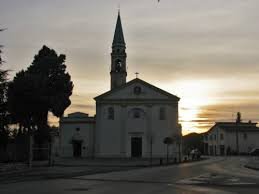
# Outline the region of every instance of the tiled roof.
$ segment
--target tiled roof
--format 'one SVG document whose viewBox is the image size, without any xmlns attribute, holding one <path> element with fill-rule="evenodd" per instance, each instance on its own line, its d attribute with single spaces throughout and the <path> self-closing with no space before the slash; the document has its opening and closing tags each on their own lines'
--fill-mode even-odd
<svg viewBox="0 0 259 194">
<path fill-rule="evenodd" d="M 235 131 L 237 129 L 240 131 L 258 131 L 259 133 L 259 128 L 255 125 L 258 123 L 250 123 L 252 122 L 245 123 L 227 122 L 217 122 L 214 126 L 214 127 L 216 126 L 227 131 Z"/>
</svg>

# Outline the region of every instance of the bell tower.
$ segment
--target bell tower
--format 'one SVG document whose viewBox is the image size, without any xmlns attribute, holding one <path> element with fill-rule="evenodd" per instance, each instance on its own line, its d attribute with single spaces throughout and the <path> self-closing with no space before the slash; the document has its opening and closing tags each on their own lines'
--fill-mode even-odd
<svg viewBox="0 0 259 194">
<path fill-rule="evenodd" d="M 117 22 L 116 25 L 113 41 L 112 45 L 111 62 L 111 73 L 110 71 L 111 79 L 111 89 L 114 89 L 126 83 L 127 72 L 126 69 L 126 56 L 127 58 L 126 49 L 126 45 L 124 39 L 120 15 L 120 12 L 118 12 Z"/>
</svg>

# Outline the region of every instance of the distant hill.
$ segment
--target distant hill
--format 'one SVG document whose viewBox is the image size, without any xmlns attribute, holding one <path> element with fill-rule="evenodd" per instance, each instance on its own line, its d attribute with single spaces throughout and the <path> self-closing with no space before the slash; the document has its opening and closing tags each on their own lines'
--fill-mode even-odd
<svg viewBox="0 0 259 194">
<path fill-rule="evenodd" d="M 186 154 L 191 150 L 196 148 L 200 150 L 202 153 L 203 151 L 203 134 L 194 133 L 190 133 L 190 134 L 183 136 L 183 152 Z"/>
</svg>

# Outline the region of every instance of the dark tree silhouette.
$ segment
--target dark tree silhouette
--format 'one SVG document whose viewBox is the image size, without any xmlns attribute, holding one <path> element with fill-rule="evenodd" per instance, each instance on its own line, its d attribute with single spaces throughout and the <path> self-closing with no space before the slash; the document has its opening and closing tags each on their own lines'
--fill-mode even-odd
<svg viewBox="0 0 259 194">
<path fill-rule="evenodd" d="M 20 124 L 24 129 L 30 132 L 31 132 L 32 129 L 35 129 L 35 114 L 37 107 L 37 102 L 34 94 L 37 89 L 33 81 L 34 81 L 32 76 L 31 76 L 26 72 L 22 70 L 16 74 L 13 80 L 9 83 L 8 92 L 8 105 L 9 111 L 11 114 L 12 118 L 15 122 Z"/>
<path fill-rule="evenodd" d="M 205 134 L 191 133 L 190 134 L 183 136 L 182 140 L 183 142 L 183 152 L 186 154 L 191 153 L 189 152 L 193 149 L 197 149 L 205 154 L 203 141 L 203 135 Z"/>
<path fill-rule="evenodd" d="M 7 95 L 7 88 L 8 84 L 7 80 L 8 72 L 9 71 L 1 69 L 3 62 L 1 55 L 3 46 L 1 44 L 0 46 L 0 148 L 3 148 L 5 151 L 8 141 L 9 132 L 8 127 L 8 121 L 7 102 L 7 98 L 6 93 Z M 0 29 L 0 32 L 4 30 L 5 29 Z"/>
<path fill-rule="evenodd" d="M 8 72 L 0 69 L 0 147 L 4 148 L 5 151 L 6 147 L 6 146 L 8 142 L 8 136 L 9 132 L 8 127 L 8 120 L 7 103 L 6 97 L 7 87 L 7 76 Z"/>
<path fill-rule="evenodd" d="M 44 45 L 35 57 L 33 61 L 26 71 L 22 71 L 16 74 L 14 80 L 10 83 L 8 95 L 10 111 L 17 121 L 29 129 L 34 129 L 37 131 L 36 135 L 39 142 L 37 143 L 41 143 L 47 139 L 49 129 L 48 124 L 48 113 L 51 112 L 57 117 L 61 117 L 66 109 L 71 103 L 69 98 L 72 94 L 73 86 L 70 75 L 66 72 L 65 57 L 63 54 L 59 55 L 53 50 Z"/>
</svg>

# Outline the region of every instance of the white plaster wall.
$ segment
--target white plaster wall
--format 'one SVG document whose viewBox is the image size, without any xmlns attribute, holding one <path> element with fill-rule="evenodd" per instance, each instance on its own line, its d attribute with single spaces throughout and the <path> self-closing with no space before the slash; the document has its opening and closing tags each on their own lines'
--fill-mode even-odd
<svg viewBox="0 0 259 194">
<path fill-rule="evenodd" d="M 152 109 L 152 130 L 155 135 L 153 147 L 153 152 L 154 156 L 159 157 L 166 157 L 166 146 L 163 142 L 165 137 L 172 137 L 173 135 L 177 135 L 181 134 L 178 123 L 178 110 L 177 106 L 171 105 L 166 105 L 163 104 L 159 105 L 155 105 Z M 164 107 L 166 111 L 166 116 L 165 120 L 159 120 L 159 111 L 160 107 Z M 176 157 L 179 155 L 175 153 L 176 147 L 175 143 L 169 147 L 172 149 L 170 153 L 171 157 Z"/>
<path fill-rule="evenodd" d="M 120 134 L 121 116 L 120 112 L 121 110 L 121 106 L 117 105 L 97 105 L 97 111 L 96 118 L 97 116 L 96 137 L 96 156 L 99 157 L 120 157 Z M 113 106 L 115 114 L 114 116 L 114 120 L 109 120 L 108 117 L 108 108 Z"/>
<path fill-rule="evenodd" d="M 209 145 L 208 149 L 209 155 L 214 155 L 214 154 L 218 155 L 219 153 L 218 149 L 219 141 L 219 136 L 220 132 L 218 128 L 219 127 L 214 127 L 208 134 L 208 147 Z M 211 148 L 209 147 L 213 146 L 213 151 L 211 151 Z M 216 140 L 215 138 L 216 135 Z M 216 145 L 216 150 L 215 148 Z M 211 138 L 212 136 L 212 140 Z"/>
<path fill-rule="evenodd" d="M 90 157 L 93 155 L 94 149 L 94 134 L 95 124 L 93 123 L 80 123 L 79 121 L 76 123 L 60 123 L 60 155 L 63 157 L 73 157 L 73 151 L 72 138 L 75 133 L 77 133 L 76 128 L 80 128 L 80 131 L 78 132 L 83 139 L 82 146 L 82 157 Z"/>
<path fill-rule="evenodd" d="M 153 146 L 153 157 L 166 157 L 166 146 L 163 142 L 165 137 L 171 137 L 174 135 L 181 135 L 181 130 L 178 121 L 178 99 L 171 96 L 171 98 L 160 90 L 152 87 L 140 81 L 137 81 L 119 90 L 115 90 L 111 93 L 101 99 L 97 99 L 96 106 L 96 145 L 95 145 L 97 157 L 131 157 L 131 137 L 142 137 L 142 157 L 150 157 L 150 143 L 149 139 L 151 135 L 154 139 Z M 135 108 L 143 109 L 143 115 L 138 119 L 133 119 L 129 117 L 130 111 Z M 115 113 L 115 120 L 108 120 L 108 108 L 113 106 Z M 160 107 L 164 107 L 166 111 L 166 120 L 159 120 Z M 176 156 L 176 145 L 172 145 L 170 148 L 171 157 Z M 137 86 L 141 87 L 141 94 L 134 94 L 134 88 Z"/>
<path fill-rule="evenodd" d="M 246 138 L 245 140 L 243 135 L 245 132 L 240 132 L 238 133 L 239 147 L 239 152 L 242 153 L 247 153 L 253 148 L 259 148 L 259 132 L 246 132 L 247 135 L 247 140 Z M 234 132 L 229 132 L 228 135 L 228 142 L 227 140 L 226 145 L 231 147 L 231 150 L 236 150 L 236 133 Z"/>
<path fill-rule="evenodd" d="M 230 147 L 231 149 L 231 151 L 236 151 L 236 135 L 235 131 L 226 131 L 217 127 L 216 127 L 208 133 L 208 145 L 213 147 L 216 146 L 216 154 L 219 155 L 220 153 L 220 145 L 224 145 L 225 147 L 225 153 L 226 155 L 227 148 Z M 245 132 L 241 131 L 238 133 L 239 145 L 239 152 L 242 153 L 247 153 L 253 148 L 259 148 L 259 130 L 258 132 L 254 131 L 249 131 Z M 221 132 L 224 136 L 224 140 L 220 140 L 220 134 Z M 247 135 L 247 139 L 244 139 L 244 133 L 248 134 Z M 213 135 L 213 140 L 210 140 L 210 135 Z M 218 136 L 217 137 L 217 140 L 214 140 L 214 135 Z M 210 153 L 210 147 L 209 150 L 209 154 L 212 155 L 214 154 Z"/>
<path fill-rule="evenodd" d="M 176 134 L 181 134 L 178 122 L 178 109 L 177 105 L 168 104 L 160 103 L 162 104 L 150 105 L 119 105 L 115 104 L 111 105 L 107 105 L 97 104 L 97 115 L 96 119 L 97 123 L 96 130 L 96 157 L 131 157 L 131 137 L 142 137 L 142 157 L 150 157 L 150 145 L 149 140 L 151 133 L 154 140 L 152 145 L 153 157 L 166 157 L 166 146 L 163 142 L 165 137 L 171 137 Z M 143 114 L 141 114 L 141 118 L 132 118 L 130 114 L 131 110 L 136 108 L 143 110 Z M 178 150 L 175 144 L 170 146 L 170 157 L 178 157 Z M 107 111 L 109 107 L 113 107 L 115 111 L 115 120 L 108 120 L 108 113 Z M 166 111 L 166 120 L 159 120 L 159 111 L 160 107 L 164 107 Z"/>
</svg>

